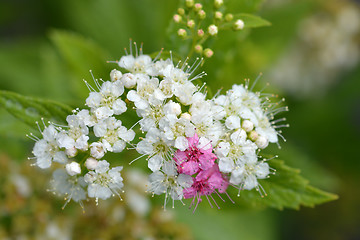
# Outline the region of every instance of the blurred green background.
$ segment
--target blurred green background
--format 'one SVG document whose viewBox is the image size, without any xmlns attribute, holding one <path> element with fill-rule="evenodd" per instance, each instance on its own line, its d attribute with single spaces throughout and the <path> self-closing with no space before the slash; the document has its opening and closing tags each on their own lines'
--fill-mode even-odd
<svg viewBox="0 0 360 240">
<path fill-rule="evenodd" d="M 282 149 L 272 148 L 290 166 L 301 169 L 303 176 L 309 179 L 312 185 L 339 195 L 338 200 L 312 208 L 279 211 L 270 209 L 258 210 L 235 206 L 219 210 L 201 208 L 194 213 L 179 205 L 173 215 L 170 226 L 155 220 L 160 217 L 154 213 L 146 217 L 127 220 L 129 225 L 142 227 L 137 221 L 147 221 L 147 228 L 160 233 L 154 239 L 360 239 L 360 187 L 360 159 L 357 151 L 360 145 L 360 11 L 358 1 L 316 0 L 267 0 L 227 0 L 226 4 L 229 11 L 234 12 L 255 13 L 271 22 L 272 26 L 240 32 L 221 32 L 212 46 L 215 55 L 206 61 L 202 69 L 208 74 L 205 80 L 211 89 L 215 90 L 221 87 L 228 89 L 235 83 L 242 83 L 245 78 L 255 79 L 261 71 L 263 75 L 256 87 L 261 88 L 269 81 L 268 92 L 275 92 L 286 98 L 290 111 L 284 114 L 290 127 L 282 132 L 287 141 L 281 144 Z M 82 79 L 92 80 L 88 70 L 92 69 L 96 77 L 109 79 L 109 71 L 117 65 L 107 64 L 105 60 L 118 60 L 124 53 L 123 48 L 128 46 L 130 38 L 138 42 L 144 42 L 144 52 L 149 54 L 158 51 L 163 47 L 168 51 L 167 28 L 178 6 L 179 1 L 157 0 L 138 0 L 134 1 L 106 0 L 51 1 L 39 0 L 2 0 L 0 4 L 0 89 L 12 91 L 25 95 L 50 99 L 62 102 L 74 107 L 83 107 L 88 91 Z M 0 237 L 12 239 L 40 239 L 31 225 L 31 216 L 36 215 L 36 219 L 43 217 L 62 221 L 82 213 L 77 205 L 71 202 L 65 211 L 61 211 L 62 200 L 56 200 L 47 192 L 45 183 L 39 180 L 39 171 L 35 169 L 24 169 L 30 164 L 26 159 L 30 153 L 33 143 L 24 135 L 33 130 L 0 108 L 0 157 L 2 169 L 0 179 Z M 90 207 L 88 216 L 76 218 L 68 235 L 78 239 L 90 239 L 95 236 L 101 239 L 133 239 L 125 229 L 122 235 L 106 235 L 103 231 L 114 231 L 107 222 L 105 210 Z M 15 187 L 14 173 L 20 173 L 28 179 L 34 189 L 31 198 L 4 187 L 12 183 Z M 79 233 L 89 231 L 94 222 L 103 224 L 102 234 L 94 233 L 88 237 Z M 64 234 L 47 235 L 41 239 L 68 239 Z M 43 201 L 50 205 L 40 211 L 38 204 Z M 17 207 L 7 204 L 15 199 L 22 203 Z M 28 227 L 20 228 L 27 221 Z M 162 229 L 178 229 L 173 231 Z M 143 237 L 137 239 L 153 239 Z"/>
</svg>

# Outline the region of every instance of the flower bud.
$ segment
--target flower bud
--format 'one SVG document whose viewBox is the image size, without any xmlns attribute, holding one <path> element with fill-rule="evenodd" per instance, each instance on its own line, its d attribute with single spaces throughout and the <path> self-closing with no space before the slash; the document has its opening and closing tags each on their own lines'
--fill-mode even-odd
<svg viewBox="0 0 360 240">
<path fill-rule="evenodd" d="M 203 6 L 202 5 L 201 3 L 196 3 L 194 6 L 195 11 L 197 11 L 201 10 Z"/>
<path fill-rule="evenodd" d="M 223 0 L 214 0 L 214 4 L 215 8 L 220 8 L 223 4 Z"/>
<path fill-rule="evenodd" d="M 208 29 L 208 33 L 212 36 L 213 36 L 217 35 L 218 31 L 218 29 L 216 25 L 213 24 L 209 26 Z"/>
<path fill-rule="evenodd" d="M 223 15 L 221 12 L 217 11 L 215 13 L 215 19 L 220 20 L 222 19 Z"/>
<path fill-rule="evenodd" d="M 191 120 L 191 115 L 190 114 L 186 112 L 186 113 L 181 114 L 180 118 L 185 118 L 183 119 Z"/>
<path fill-rule="evenodd" d="M 136 80 L 135 76 L 131 73 L 126 73 L 122 76 L 121 80 L 125 87 L 130 89 L 131 88 L 135 87 L 136 83 L 137 83 Z"/>
<path fill-rule="evenodd" d="M 237 19 L 233 26 L 234 30 L 242 30 L 244 27 L 244 22 L 242 20 L 238 19 L 238 21 Z"/>
<path fill-rule="evenodd" d="M 73 176 L 81 173 L 81 169 L 79 163 L 75 162 L 72 162 L 68 164 L 67 163 L 65 167 L 67 172 L 70 176 Z"/>
<path fill-rule="evenodd" d="M 204 51 L 204 56 L 208 58 L 212 57 L 214 53 L 210 48 L 206 48 Z"/>
<path fill-rule="evenodd" d="M 196 53 L 200 53 L 201 54 L 203 50 L 203 48 L 200 44 L 196 44 L 198 45 L 195 45 L 194 49 Z"/>
<path fill-rule="evenodd" d="M 178 30 L 177 33 L 179 37 L 184 38 L 188 35 L 187 34 L 186 30 L 181 28 L 181 29 Z"/>
<path fill-rule="evenodd" d="M 205 19 L 206 15 L 206 12 L 204 10 L 200 10 L 198 13 L 199 18 L 201 19 Z"/>
<path fill-rule="evenodd" d="M 70 148 L 69 148 L 65 150 L 66 155 L 71 158 L 76 156 L 77 152 L 77 149 L 74 147 Z"/>
<path fill-rule="evenodd" d="M 204 36 L 204 31 L 201 29 L 200 28 L 197 32 L 197 34 L 200 38 Z"/>
<path fill-rule="evenodd" d="M 111 82 L 112 81 L 114 82 L 121 79 L 122 75 L 123 74 L 119 71 L 115 69 L 113 69 L 110 73 Z"/>
<path fill-rule="evenodd" d="M 85 165 L 87 169 L 91 170 L 95 170 L 96 166 L 97 168 L 98 162 L 95 158 L 90 157 L 85 161 Z"/>
<path fill-rule="evenodd" d="M 252 141 L 256 141 L 259 136 L 257 132 L 253 130 L 253 131 L 250 132 L 248 136 L 248 138 Z"/>
<path fill-rule="evenodd" d="M 194 20 L 190 20 L 187 22 L 187 26 L 191 29 L 195 26 L 195 21 Z"/>
<path fill-rule="evenodd" d="M 247 132 L 249 132 L 253 130 L 254 126 L 254 125 L 251 121 L 247 120 L 244 120 L 242 123 L 242 128 Z"/>
<path fill-rule="evenodd" d="M 182 18 L 180 15 L 176 14 L 173 16 L 173 18 L 174 22 L 179 23 L 181 22 Z"/>
<path fill-rule="evenodd" d="M 267 147 L 269 143 L 269 142 L 267 138 L 263 136 L 259 136 L 255 142 L 256 145 L 261 149 L 263 149 Z"/>
<path fill-rule="evenodd" d="M 233 20 L 233 15 L 229 13 L 225 15 L 225 21 L 229 22 Z"/>
<path fill-rule="evenodd" d="M 182 8 L 178 8 L 177 11 L 179 15 L 184 15 L 185 14 L 185 10 Z"/>
<path fill-rule="evenodd" d="M 194 5 L 194 0 L 186 0 L 185 3 L 185 4 L 188 8 L 192 8 Z"/>
</svg>

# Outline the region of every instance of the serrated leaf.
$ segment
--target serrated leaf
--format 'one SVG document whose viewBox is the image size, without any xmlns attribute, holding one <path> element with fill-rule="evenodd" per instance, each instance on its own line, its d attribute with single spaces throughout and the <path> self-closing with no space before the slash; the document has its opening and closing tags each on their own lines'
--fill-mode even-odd
<svg viewBox="0 0 360 240">
<path fill-rule="evenodd" d="M 235 14 L 234 16 L 234 20 L 241 19 L 244 23 L 244 27 L 247 28 L 255 28 L 259 27 L 270 26 L 271 24 L 270 22 L 258 16 L 250 14 L 245 13 L 241 13 L 239 14 Z"/>
<path fill-rule="evenodd" d="M 36 127 L 36 121 L 40 121 L 42 117 L 46 121 L 50 121 L 58 123 L 65 123 L 65 120 L 68 115 L 71 114 L 72 108 L 64 104 L 56 102 L 51 100 L 47 100 L 36 98 L 24 96 L 13 92 L 5 91 L 0 91 L 0 105 L 2 106 L 10 113 L 18 119 L 24 122 L 30 126 L 34 128 Z"/>
<path fill-rule="evenodd" d="M 298 209 L 302 206 L 313 207 L 317 204 L 321 204 L 329 201 L 336 200 L 338 196 L 321 190 L 309 185 L 309 181 L 304 178 L 300 175 L 300 170 L 286 166 L 283 161 L 272 159 L 269 164 L 272 168 L 276 169 L 276 174 L 268 179 L 258 181 L 267 193 L 267 196 L 263 198 L 260 197 L 258 192 L 254 191 L 242 191 L 240 198 L 254 206 L 267 206 L 279 209 L 288 208 Z"/>
</svg>

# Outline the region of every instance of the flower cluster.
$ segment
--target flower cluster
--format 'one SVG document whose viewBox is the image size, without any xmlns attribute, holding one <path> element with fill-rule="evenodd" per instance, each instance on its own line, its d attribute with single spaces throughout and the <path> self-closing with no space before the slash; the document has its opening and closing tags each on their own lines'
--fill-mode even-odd
<svg viewBox="0 0 360 240">
<path fill-rule="evenodd" d="M 214 53 L 211 48 L 204 48 L 205 42 L 210 38 L 216 37 L 219 31 L 233 29 L 231 30 L 237 31 L 242 30 L 245 26 L 243 19 L 235 19 L 232 13 L 225 13 L 225 9 L 223 0 L 213 0 L 213 8 L 205 10 L 203 6 L 200 2 L 194 2 L 194 0 L 186 0 L 184 8 L 178 8 L 177 14 L 173 15 L 173 20 L 176 24 L 177 34 L 182 40 L 192 39 L 191 54 L 195 52 L 209 59 Z"/>
<path fill-rule="evenodd" d="M 107 152 L 121 153 L 129 143 L 141 155 L 132 162 L 145 156 L 151 171 L 147 189 L 154 195 L 165 194 L 164 208 L 170 198 L 174 207 L 174 200 L 192 199 L 191 206 L 195 205 L 194 211 L 205 196 L 212 207 L 211 199 L 218 208 L 213 193 L 223 200 L 220 194 L 224 193 L 231 199 L 226 191 L 228 186 L 232 185 L 239 189 L 256 190 L 264 192 L 257 180 L 267 178 L 271 169 L 259 154 L 260 150 L 266 148 L 269 143 L 278 143 L 280 132 L 275 129 L 286 125 L 274 126 L 285 119 L 272 120 L 276 114 L 287 109 L 278 107 L 279 103 L 270 103 L 268 95 L 252 92 L 247 85 L 235 85 L 223 95 L 218 94 L 211 99 L 207 99 L 204 85 L 198 86 L 193 83 L 194 79 L 202 78 L 206 73 L 193 74 L 202 61 L 198 59 L 191 67 L 187 62 L 175 65 L 171 59 L 153 59 L 136 49 L 135 57 L 131 52 L 115 62 L 121 67 L 123 72 L 113 69 L 110 74 L 111 81 L 100 82 L 94 79 L 98 91 L 87 84 L 91 92 L 85 103 L 90 109 L 77 110 L 67 118 L 68 126 L 64 127 L 51 124 L 42 131 L 43 139 L 34 138 L 36 142 L 33 152 L 36 160 L 36 165 L 42 168 L 49 168 L 54 161 L 61 165 L 54 173 L 53 189 L 78 202 L 87 198 L 106 199 L 123 191 L 123 180 L 120 174 L 121 166 L 110 168 L 110 163 L 103 159 Z M 132 127 L 138 126 L 143 134 L 138 142 L 134 142 L 135 132 L 125 127 L 119 119 L 121 115 L 131 108 L 135 109 L 139 119 Z"/>
</svg>

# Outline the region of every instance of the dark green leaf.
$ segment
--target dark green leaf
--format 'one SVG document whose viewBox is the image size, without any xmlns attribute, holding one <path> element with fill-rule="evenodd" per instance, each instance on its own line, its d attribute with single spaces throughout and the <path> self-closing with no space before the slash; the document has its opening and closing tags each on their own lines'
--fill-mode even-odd
<svg viewBox="0 0 360 240">
<path fill-rule="evenodd" d="M 20 120 L 32 127 L 36 128 L 36 121 L 40 121 L 42 117 L 46 121 L 50 121 L 58 123 L 64 123 L 67 115 L 71 114 L 72 108 L 64 104 L 56 102 L 51 100 L 47 100 L 24 96 L 19 94 L 7 91 L 0 91 L 0 105 L 4 107 L 7 111 Z"/>
<path fill-rule="evenodd" d="M 260 180 L 260 183 L 268 195 L 262 199 L 257 191 L 242 191 L 240 198 L 254 206 L 267 206 L 279 209 L 288 208 L 298 209 L 302 206 L 313 207 L 317 204 L 325 203 L 329 201 L 336 200 L 338 196 L 321 190 L 309 185 L 309 181 L 304 178 L 300 175 L 300 170 L 286 166 L 282 160 L 270 160 L 270 166 L 276 170 L 276 174 L 268 179 Z"/>
</svg>

